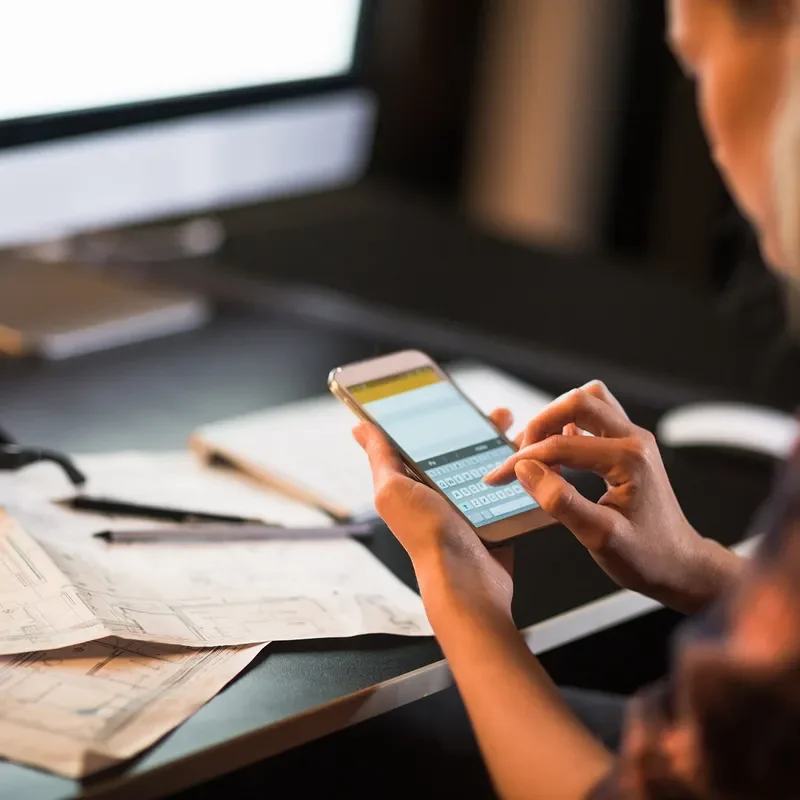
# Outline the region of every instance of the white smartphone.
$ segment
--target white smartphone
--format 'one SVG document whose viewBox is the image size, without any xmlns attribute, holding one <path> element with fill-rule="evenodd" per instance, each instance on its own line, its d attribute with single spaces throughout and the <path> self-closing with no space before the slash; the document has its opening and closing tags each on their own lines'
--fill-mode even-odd
<svg viewBox="0 0 800 800">
<path fill-rule="evenodd" d="M 413 475 L 445 497 L 472 526 L 485 542 L 498 543 L 555 523 L 516 482 L 495 489 L 481 482 L 484 475 L 505 461 L 516 449 L 468 399 L 429 356 L 419 351 L 405 351 L 337 368 L 330 373 L 328 384 L 331 392 L 360 418 L 376 424 L 387 436 Z"/>
</svg>

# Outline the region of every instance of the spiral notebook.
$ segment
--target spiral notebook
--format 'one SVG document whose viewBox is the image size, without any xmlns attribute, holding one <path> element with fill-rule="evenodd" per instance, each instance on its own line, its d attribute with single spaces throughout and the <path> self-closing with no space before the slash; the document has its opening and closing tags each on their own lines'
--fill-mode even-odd
<svg viewBox="0 0 800 800">
<path fill-rule="evenodd" d="M 194 452 L 207 461 L 223 461 L 239 469 L 274 489 L 319 508 L 339 520 L 368 518 L 374 515 L 371 475 L 364 454 L 352 438 L 351 431 L 356 418 L 332 396 L 328 395 L 200 427 L 191 437 L 190 446 Z M 514 414 L 515 422 L 511 432 L 512 438 L 552 397 L 496 369 L 478 364 L 461 364 L 447 370 L 456 384 L 485 414 L 497 407 L 508 407 Z"/>
</svg>

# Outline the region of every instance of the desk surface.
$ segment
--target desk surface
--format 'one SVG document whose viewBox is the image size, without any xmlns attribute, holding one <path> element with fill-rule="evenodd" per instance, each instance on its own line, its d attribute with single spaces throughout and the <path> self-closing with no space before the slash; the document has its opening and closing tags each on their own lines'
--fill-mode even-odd
<svg viewBox="0 0 800 800">
<path fill-rule="evenodd" d="M 256 316 L 222 316 L 203 330 L 152 343 L 60 363 L 0 362 L 0 420 L 20 441 L 84 452 L 131 448 L 172 449 L 183 447 L 191 430 L 205 422 L 325 392 L 325 377 L 332 365 L 380 352 L 382 344 L 309 325 Z M 449 676 L 438 663 L 441 653 L 433 640 L 402 640 L 389 637 L 367 637 L 350 640 L 288 643 L 272 646 L 243 675 L 184 724 L 141 757 L 84 785 L 12 764 L 0 763 L 1 796 L 41 800 L 82 796 L 146 797 L 163 795 L 226 772 L 449 685 Z M 615 589 L 568 533 L 557 528 L 519 543 L 516 615 L 521 626 L 530 626 L 610 595 Z M 716 465 L 672 463 L 677 488 L 689 516 L 705 533 L 733 543 L 765 488 L 762 473 Z M 369 546 L 402 580 L 414 585 L 408 558 L 388 533 L 383 531 Z M 573 617 L 565 620 L 572 633 L 545 628 L 540 633 L 552 644 L 576 635 Z"/>
</svg>

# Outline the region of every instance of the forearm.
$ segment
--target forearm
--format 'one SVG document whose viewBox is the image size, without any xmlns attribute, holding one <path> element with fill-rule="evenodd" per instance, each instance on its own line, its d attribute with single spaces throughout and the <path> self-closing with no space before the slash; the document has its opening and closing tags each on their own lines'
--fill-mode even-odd
<svg viewBox="0 0 800 800">
<path fill-rule="evenodd" d="M 550 800 L 583 798 L 611 767 L 611 757 L 568 710 L 556 688 L 528 648 L 508 614 L 491 610 L 493 605 L 480 602 L 480 592 L 465 597 L 453 580 L 428 573 L 420 582 L 430 619 L 461 693 L 490 773 L 501 796 L 505 798 L 546 798 Z"/>
</svg>

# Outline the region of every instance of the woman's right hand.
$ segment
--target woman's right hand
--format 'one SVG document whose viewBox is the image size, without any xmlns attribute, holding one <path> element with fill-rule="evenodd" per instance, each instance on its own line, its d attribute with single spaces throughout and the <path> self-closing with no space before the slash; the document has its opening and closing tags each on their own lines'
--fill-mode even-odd
<svg viewBox="0 0 800 800">
<path fill-rule="evenodd" d="M 654 436 L 631 422 L 622 407 L 601 382 L 592 382 L 555 400 L 527 425 L 518 452 L 483 480 L 496 486 L 516 478 L 547 513 L 571 530 L 598 563 L 619 585 L 643 593 L 683 612 L 692 613 L 708 605 L 737 574 L 741 559 L 715 542 L 701 537 L 687 521 L 669 482 Z M 558 473 L 561 466 L 594 472 L 606 481 L 607 491 L 597 503 L 587 500 Z M 594 435 L 577 435 L 585 431 Z"/>
</svg>

